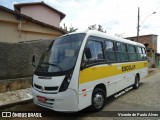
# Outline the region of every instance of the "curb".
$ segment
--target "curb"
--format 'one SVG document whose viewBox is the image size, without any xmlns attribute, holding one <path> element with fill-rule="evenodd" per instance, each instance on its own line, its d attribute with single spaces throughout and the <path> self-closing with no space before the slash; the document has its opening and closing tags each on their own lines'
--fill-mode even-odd
<svg viewBox="0 0 160 120">
<path fill-rule="evenodd" d="M 0 109 L 5 108 L 10 106 L 14 106 L 15 105 L 24 103 L 29 102 L 31 102 L 33 98 L 33 96 L 31 94 L 31 88 L 26 88 L 28 89 L 23 89 L 19 90 L 11 91 L 3 93 L 0 93 Z"/>
<path fill-rule="evenodd" d="M 7 104 L 0 106 L 0 111 L 5 111 L 5 110 L 17 105 L 19 105 L 31 103 L 33 102 L 33 99 L 27 99 L 29 100 L 20 101 L 8 104 Z"/>
</svg>

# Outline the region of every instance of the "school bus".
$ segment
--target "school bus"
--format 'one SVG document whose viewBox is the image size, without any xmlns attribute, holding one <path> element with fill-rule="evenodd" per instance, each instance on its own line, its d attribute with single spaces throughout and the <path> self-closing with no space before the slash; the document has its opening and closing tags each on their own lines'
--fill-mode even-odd
<svg viewBox="0 0 160 120">
<path fill-rule="evenodd" d="M 60 37 L 53 41 L 42 55 L 37 65 L 33 76 L 32 85 L 33 100 L 35 104 L 42 107 L 51 109 L 56 111 L 67 112 L 74 112 L 79 111 L 85 108 L 90 106 L 94 111 L 101 111 L 104 107 L 106 98 L 130 86 L 136 89 L 139 87 L 139 81 L 145 77 L 148 73 L 148 63 L 144 45 L 133 41 L 121 38 L 115 36 L 111 36 L 105 33 L 100 32 L 91 30 L 86 30 L 88 31 L 71 33 Z M 35 58 L 33 57 L 32 63 L 35 64 Z"/>
</svg>

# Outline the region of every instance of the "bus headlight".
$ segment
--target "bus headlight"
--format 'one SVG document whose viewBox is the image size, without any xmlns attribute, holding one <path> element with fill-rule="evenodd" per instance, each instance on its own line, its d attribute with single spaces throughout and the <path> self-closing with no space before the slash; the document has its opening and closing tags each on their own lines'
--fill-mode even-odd
<svg viewBox="0 0 160 120">
<path fill-rule="evenodd" d="M 62 92 L 67 90 L 71 79 L 70 75 L 66 75 L 66 76 L 63 81 L 60 87 L 59 92 Z"/>
</svg>

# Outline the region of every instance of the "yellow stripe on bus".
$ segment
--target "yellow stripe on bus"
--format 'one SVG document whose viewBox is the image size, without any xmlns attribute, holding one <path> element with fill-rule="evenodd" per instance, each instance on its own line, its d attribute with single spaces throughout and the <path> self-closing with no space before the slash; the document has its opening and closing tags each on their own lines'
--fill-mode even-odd
<svg viewBox="0 0 160 120">
<path fill-rule="evenodd" d="M 141 61 L 143 62 L 128 63 L 124 63 L 111 65 L 103 66 L 96 66 L 84 69 L 81 71 L 80 72 L 80 84 L 96 80 L 112 76 L 120 74 L 127 72 L 128 72 L 140 69 L 145 68 L 148 66 L 148 62 L 146 61 Z"/>
</svg>

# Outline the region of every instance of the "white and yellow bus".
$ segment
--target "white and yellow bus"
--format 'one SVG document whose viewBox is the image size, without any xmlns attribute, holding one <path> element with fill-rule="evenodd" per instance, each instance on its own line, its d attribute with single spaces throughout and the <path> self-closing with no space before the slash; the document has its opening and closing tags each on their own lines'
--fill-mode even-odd
<svg viewBox="0 0 160 120">
<path fill-rule="evenodd" d="M 32 86 L 32 90 L 34 103 L 42 107 L 48 108 L 56 111 L 69 112 L 74 112 L 79 111 L 89 106 L 96 111 L 102 110 L 105 104 L 105 99 L 110 96 L 126 88 L 126 87 L 133 86 L 135 89 L 139 87 L 139 81 L 145 77 L 148 73 L 148 63 L 144 45 L 139 43 L 128 40 L 122 38 L 110 36 L 105 33 L 100 32 L 96 31 L 88 30 L 89 31 L 71 33 L 60 37 L 53 41 L 48 48 L 41 57 L 33 76 Z M 33 56 L 33 64 L 36 62 Z"/>
</svg>

